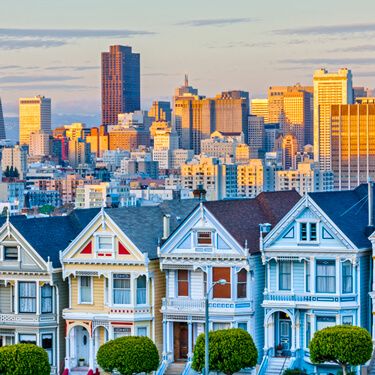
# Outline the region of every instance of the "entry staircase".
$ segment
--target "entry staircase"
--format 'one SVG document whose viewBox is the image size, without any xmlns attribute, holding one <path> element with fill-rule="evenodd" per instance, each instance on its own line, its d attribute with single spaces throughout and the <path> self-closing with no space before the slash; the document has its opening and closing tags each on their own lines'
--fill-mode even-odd
<svg viewBox="0 0 375 375">
<path fill-rule="evenodd" d="M 169 364 L 165 372 L 163 373 L 166 375 L 180 375 L 182 374 L 186 364 L 185 362 L 175 362 Z"/>
<path fill-rule="evenodd" d="M 292 358 L 288 357 L 271 357 L 270 359 L 269 357 L 268 365 L 266 369 L 265 374 L 270 375 L 282 375 L 284 371 L 290 367 L 292 360 Z"/>
</svg>

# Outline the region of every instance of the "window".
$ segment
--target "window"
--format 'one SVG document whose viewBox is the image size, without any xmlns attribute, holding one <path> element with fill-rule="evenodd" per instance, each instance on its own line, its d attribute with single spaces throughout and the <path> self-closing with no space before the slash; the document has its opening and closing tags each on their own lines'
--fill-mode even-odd
<svg viewBox="0 0 375 375">
<path fill-rule="evenodd" d="M 116 338 L 126 336 L 130 336 L 131 334 L 131 328 L 129 327 L 115 327 L 114 330 L 114 338 Z"/>
<path fill-rule="evenodd" d="M 4 258 L 2 258 L 6 261 L 17 261 L 18 259 L 18 248 L 16 247 L 11 247 L 5 246 L 4 249 Z"/>
<path fill-rule="evenodd" d="M 214 267 L 213 270 L 213 282 L 216 282 L 222 279 L 226 280 L 227 283 L 223 285 L 218 285 L 220 284 L 215 285 L 213 289 L 213 298 L 231 298 L 231 268 L 227 267 Z"/>
<path fill-rule="evenodd" d="M 98 250 L 101 251 L 112 251 L 113 247 L 113 237 L 111 236 L 99 236 L 98 239 Z"/>
<path fill-rule="evenodd" d="M 137 304 L 146 304 L 146 276 L 139 276 L 137 279 Z"/>
<path fill-rule="evenodd" d="M 48 285 L 44 285 L 41 289 L 41 312 L 44 313 L 50 313 L 54 312 L 52 310 L 52 286 Z"/>
<path fill-rule="evenodd" d="M 301 223 L 300 226 L 300 237 L 301 241 L 307 241 L 307 223 Z"/>
<path fill-rule="evenodd" d="M 33 344 L 36 345 L 36 335 L 32 334 L 19 334 L 19 343 Z"/>
<path fill-rule="evenodd" d="M 43 334 L 41 339 L 42 341 L 42 348 L 46 350 L 47 354 L 48 354 L 49 362 L 52 366 L 53 362 L 53 338 L 52 334 Z"/>
<path fill-rule="evenodd" d="M 147 336 L 147 327 L 137 327 L 137 336 Z"/>
<path fill-rule="evenodd" d="M 317 224 L 315 223 L 310 223 L 310 241 L 316 241 L 317 239 Z"/>
<path fill-rule="evenodd" d="M 113 303 L 115 304 L 119 304 L 123 305 L 132 303 L 131 302 L 131 298 L 130 279 L 130 274 L 114 274 L 113 277 Z"/>
<path fill-rule="evenodd" d="M 324 260 L 318 260 L 316 268 L 316 291 L 319 293 L 335 293 L 336 289 L 336 275 L 335 262 L 334 260 L 330 261 Z"/>
<path fill-rule="evenodd" d="M 306 261 L 305 262 L 305 269 L 306 281 L 305 279 L 306 287 L 306 292 L 310 292 L 310 262 Z"/>
<path fill-rule="evenodd" d="M 197 235 L 197 243 L 200 245 L 212 245 L 212 233 L 210 232 L 198 232 Z"/>
<path fill-rule="evenodd" d="M 19 312 L 22 313 L 36 313 L 36 283 L 34 282 L 19 282 Z"/>
<path fill-rule="evenodd" d="M 319 330 L 336 325 L 336 318 L 333 316 L 317 316 L 316 318 L 317 322 L 316 324 L 317 330 Z"/>
<path fill-rule="evenodd" d="M 291 262 L 289 261 L 283 261 L 279 262 L 279 290 L 291 290 Z"/>
<path fill-rule="evenodd" d="M 230 328 L 230 323 L 218 322 L 214 322 L 213 325 L 213 330 L 215 331 L 219 330 L 228 329 Z"/>
<path fill-rule="evenodd" d="M 238 324 L 238 328 L 242 329 L 246 331 L 247 331 L 247 322 L 239 322 Z"/>
<path fill-rule="evenodd" d="M 79 281 L 80 283 L 80 299 L 79 303 L 92 303 L 92 289 L 91 282 L 92 280 L 90 276 L 81 276 Z"/>
<path fill-rule="evenodd" d="M 178 280 L 177 279 L 178 284 L 178 296 L 189 296 L 189 274 L 188 270 L 178 270 L 178 276 L 177 274 Z"/>
<path fill-rule="evenodd" d="M 342 264 L 342 292 L 345 293 L 352 293 L 353 291 L 353 278 L 352 269 L 353 271 L 352 264 L 348 261 L 347 261 Z"/>
<path fill-rule="evenodd" d="M 237 298 L 246 298 L 247 296 L 247 271 L 244 269 L 242 269 L 237 275 Z"/>
<path fill-rule="evenodd" d="M 353 316 L 343 316 L 342 319 L 342 324 L 345 325 L 353 325 Z"/>
<path fill-rule="evenodd" d="M 311 338 L 311 319 L 310 315 L 306 315 L 306 343 L 305 347 L 308 348 Z"/>
</svg>

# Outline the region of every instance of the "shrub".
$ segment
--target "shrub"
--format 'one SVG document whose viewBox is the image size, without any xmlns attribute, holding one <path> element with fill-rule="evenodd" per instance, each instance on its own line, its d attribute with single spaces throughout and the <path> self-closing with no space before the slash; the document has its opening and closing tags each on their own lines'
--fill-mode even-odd
<svg viewBox="0 0 375 375">
<path fill-rule="evenodd" d="M 294 368 L 296 369 L 286 369 L 283 373 L 283 375 L 307 375 L 306 370 L 302 369 Z"/>
<path fill-rule="evenodd" d="M 338 325 L 340 326 L 329 327 L 316 332 L 309 345 L 311 362 L 315 363 L 332 362 L 341 366 L 344 375 L 348 375 L 347 370 L 348 366 L 357 366 L 365 363 L 371 358 L 372 350 L 372 341 L 371 336 L 368 331 L 363 328 L 346 325 Z"/>
<path fill-rule="evenodd" d="M 51 371 L 47 353 L 44 349 L 33 344 L 17 344 L 0 348 L 0 375 L 50 375 L 50 371 Z"/>
<path fill-rule="evenodd" d="M 131 375 L 143 372 L 148 373 L 157 370 L 159 363 L 159 357 L 157 349 L 152 340 L 147 337 L 131 336 L 121 337 L 106 343 L 99 348 L 97 355 L 97 361 L 99 365 L 104 371 L 111 372 L 115 370 L 122 375 Z"/>
<path fill-rule="evenodd" d="M 215 331 L 211 331 L 209 334 L 209 362 L 210 370 L 215 371 L 222 372 L 229 375 L 239 371 L 244 368 L 254 367 L 256 365 L 258 353 L 252 338 L 249 333 L 242 329 L 234 328 L 236 329 L 227 329 Z M 195 346 L 192 367 L 195 371 L 201 372 L 205 365 L 205 335 L 201 334 L 198 338 Z"/>
</svg>

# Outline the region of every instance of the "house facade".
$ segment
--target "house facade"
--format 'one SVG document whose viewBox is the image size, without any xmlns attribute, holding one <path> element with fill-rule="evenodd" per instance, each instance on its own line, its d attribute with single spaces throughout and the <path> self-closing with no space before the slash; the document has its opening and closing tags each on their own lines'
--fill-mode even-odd
<svg viewBox="0 0 375 375">
<path fill-rule="evenodd" d="M 153 339 L 161 354 L 162 344 L 162 330 L 161 301 L 165 291 L 165 279 L 160 270 L 157 254 L 157 247 L 161 240 L 171 232 L 196 203 L 190 201 L 180 205 L 173 201 L 164 203 L 156 207 L 137 207 L 101 210 L 61 254 L 61 261 L 63 265 L 63 277 L 69 282 L 69 305 L 62 313 L 66 322 L 65 344 L 66 350 L 65 369 L 97 370 L 96 354 L 100 346 L 109 340 L 119 337 L 132 335 L 147 336 Z"/>
<path fill-rule="evenodd" d="M 267 367 L 275 368 L 282 366 L 306 369 L 308 373 L 330 374 L 337 372 L 337 367 L 328 364 L 316 366 L 310 362 L 308 345 L 315 332 L 326 327 L 342 324 L 355 325 L 370 330 L 371 314 L 369 293 L 370 283 L 371 244 L 368 237 L 374 229 L 369 220 L 369 214 L 373 209 L 372 200 L 368 198 L 368 191 L 372 194 L 372 187 L 368 190 L 367 185 L 360 185 L 357 189 L 350 191 L 311 193 L 304 196 L 292 210 L 274 227 L 262 242 L 262 260 L 266 270 L 266 278 L 263 303 L 264 313 L 264 357 L 260 373 L 267 374 Z M 285 360 L 277 359 L 284 356 Z"/>
<path fill-rule="evenodd" d="M 201 203 L 176 230 L 163 245 L 159 252 L 161 270 L 166 274 L 166 293 L 162 303 L 163 323 L 163 359 L 166 364 L 184 361 L 186 364 L 184 372 L 188 371 L 192 361 L 194 345 L 199 334 L 204 333 L 205 319 L 205 297 L 208 292 L 209 300 L 209 330 L 215 330 L 229 328 L 242 328 L 251 334 L 258 348 L 263 348 L 263 324 L 262 293 L 264 286 L 264 274 L 259 246 L 259 223 L 271 222 L 275 225 L 280 218 L 298 201 L 299 195 L 295 192 L 282 192 L 278 193 L 262 193 L 256 199 L 246 200 L 232 200 Z M 220 279 L 226 279 L 226 285 L 212 285 Z"/>
</svg>

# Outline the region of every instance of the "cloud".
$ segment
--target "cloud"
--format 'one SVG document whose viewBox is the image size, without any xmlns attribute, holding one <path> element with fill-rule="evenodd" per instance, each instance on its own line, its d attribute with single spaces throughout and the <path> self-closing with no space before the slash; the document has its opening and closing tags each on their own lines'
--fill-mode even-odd
<svg viewBox="0 0 375 375">
<path fill-rule="evenodd" d="M 356 46 L 342 47 L 341 47 L 329 50 L 328 52 L 370 52 L 375 51 L 375 45 L 354 45 Z"/>
<path fill-rule="evenodd" d="M 375 71 L 364 71 L 360 72 L 356 72 L 354 73 L 355 77 L 375 77 Z"/>
<path fill-rule="evenodd" d="M 50 66 L 43 69 L 50 71 L 68 70 L 77 71 L 81 71 L 96 70 L 100 69 L 100 66 L 84 66 L 86 65 L 80 66 L 72 66 L 67 65 L 63 66 Z"/>
<path fill-rule="evenodd" d="M 31 91 L 35 92 L 39 90 L 88 90 L 97 89 L 100 87 L 84 85 L 64 84 L 41 84 L 27 85 L 21 84 L 19 85 L 2 85 L 1 88 L 5 90 L 12 91 L 16 91 L 16 92 L 20 90 L 26 91 L 26 90 L 31 92 Z"/>
<path fill-rule="evenodd" d="M 248 23 L 255 22 L 256 20 L 257 19 L 249 18 L 225 18 L 221 19 L 203 19 L 193 20 L 183 21 L 176 24 L 176 25 L 183 26 L 197 27 L 216 26 L 226 26 L 230 25 Z"/>
<path fill-rule="evenodd" d="M 352 24 L 330 25 L 319 25 L 307 27 L 303 27 L 273 30 L 273 33 L 281 35 L 319 35 L 342 34 L 365 33 L 370 33 L 375 32 L 375 23 L 359 23 L 357 24 Z"/>
<path fill-rule="evenodd" d="M 74 80 L 82 78 L 83 77 L 67 76 L 60 76 L 62 75 L 56 76 L 17 76 L 11 75 L 13 76 L 6 76 L 0 77 L 0 83 L 12 83 L 45 82 L 57 82 Z"/>
<path fill-rule="evenodd" d="M 315 66 L 332 65 L 346 66 L 353 65 L 370 65 L 375 64 L 375 57 L 370 57 L 348 58 L 343 57 L 333 58 L 326 58 L 322 57 L 320 58 L 309 58 L 293 59 L 289 59 L 279 60 L 279 63 L 285 64 L 304 65 L 317 65 Z"/>
<path fill-rule="evenodd" d="M 66 42 L 62 40 L 46 39 L 32 39 L 26 38 L 28 39 L 6 38 L 0 38 L 0 49 L 5 50 L 15 50 L 29 48 L 45 48 L 58 47 L 62 46 L 66 44 Z"/>
<path fill-rule="evenodd" d="M 182 74 L 178 73 L 171 73 L 155 72 L 151 72 L 149 73 L 145 73 L 141 74 L 142 76 L 159 77 L 164 77 L 180 75 Z"/>
<path fill-rule="evenodd" d="M 235 48 L 264 48 L 273 46 L 276 44 L 273 42 L 253 42 L 238 41 L 234 42 L 226 42 L 228 43 L 222 45 L 218 44 L 211 44 L 207 45 L 207 48 L 212 49 L 218 49 L 225 48 L 223 49 Z"/>
</svg>

